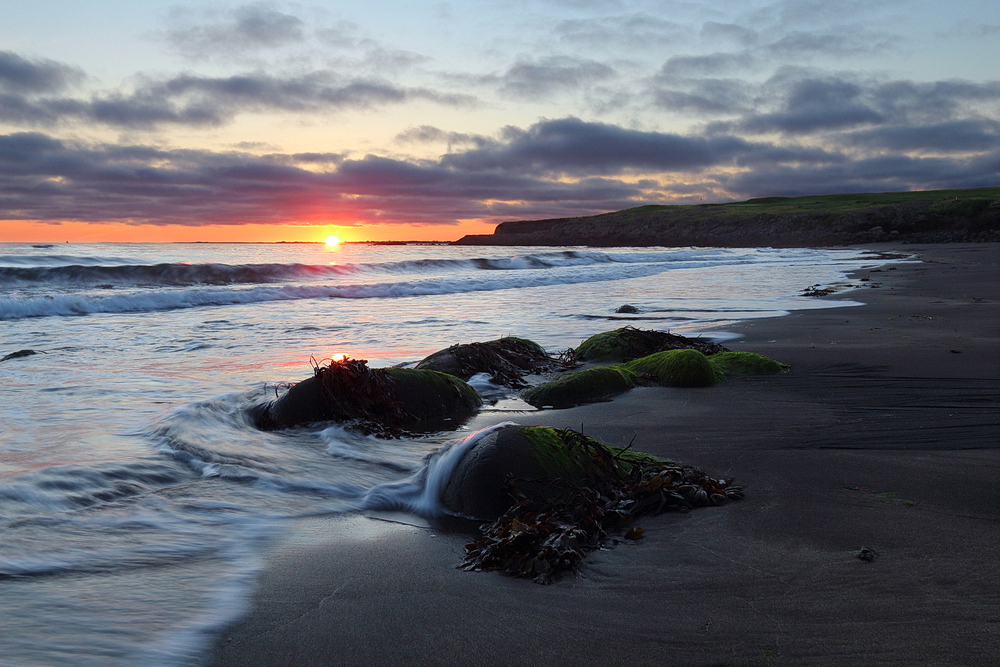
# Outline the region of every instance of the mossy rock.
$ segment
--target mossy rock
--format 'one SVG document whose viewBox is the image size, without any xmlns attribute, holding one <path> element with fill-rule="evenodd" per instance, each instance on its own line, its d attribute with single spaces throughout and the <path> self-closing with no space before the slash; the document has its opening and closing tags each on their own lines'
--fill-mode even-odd
<svg viewBox="0 0 1000 667">
<path fill-rule="evenodd" d="M 482 404 L 479 394 L 461 379 L 437 371 L 393 368 L 385 369 L 369 369 L 364 360 L 350 359 L 317 368 L 314 375 L 294 385 L 278 399 L 257 409 L 252 417 L 256 426 L 264 430 L 284 429 L 313 423 L 332 421 L 342 422 L 357 421 L 380 425 L 390 432 L 394 429 L 425 429 L 444 426 L 443 422 L 461 420 L 473 414 Z"/>
<path fill-rule="evenodd" d="M 562 408 L 585 404 L 607 399 L 625 392 L 634 387 L 637 380 L 634 372 L 620 366 L 594 367 L 593 368 L 562 374 L 554 380 L 539 385 L 524 391 L 521 396 L 526 402 L 536 407 L 550 406 L 556 408 Z"/>
<path fill-rule="evenodd" d="M 660 351 L 674 349 L 695 349 L 707 354 L 714 354 L 728 349 L 720 344 L 698 338 L 692 338 L 661 331 L 639 329 L 629 326 L 597 334 L 583 341 L 574 351 L 575 358 L 582 361 L 603 362 L 625 362 L 640 358 Z"/>
<path fill-rule="evenodd" d="M 659 352 L 634 360 L 623 365 L 627 369 L 641 378 L 645 377 L 662 386 L 675 387 L 702 387 L 711 386 L 721 379 L 707 356 L 697 350 L 689 349 L 676 349 Z"/>
<path fill-rule="evenodd" d="M 600 445 L 597 441 L 573 431 L 539 426 L 507 426 L 487 434 L 462 456 L 442 491 L 441 502 L 450 511 L 459 515 L 481 520 L 493 520 L 507 510 L 514 502 L 507 492 L 508 481 L 514 479 L 520 492 L 534 500 L 544 501 L 552 490 L 551 481 L 558 478 L 583 483 L 601 473 L 594 455 L 595 447 L 602 447 L 614 457 L 614 463 L 621 473 L 627 474 L 639 458 L 658 459 L 638 452 Z"/>
<path fill-rule="evenodd" d="M 421 369 L 388 368 L 384 371 L 392 381 L 397 400 L 402 404 L 403 411 L 411 418 L 418 421 L 451 417 L 463 417 L 473 414 L 483 403 L 478 393 L 464 381 L 452 375 L 432 370 Z"/>
<path fill-rule="evenodd" d="M 768 375 L 786 372 L 791 366 L 757 353 L 737 351 L 730 351 L 709 356 L 708 360 L 712 367 L 725 375 Z"/>
<path fill-rule="evenodd" d="M 548 369 L 554 362 L 540 345 L 528 339 L 513 337 L 504 337 L 492 341 L 461 344 L 454 345 L 429 355 L 416 364 L 415 368 L 419 370 L 434 370 L 450 374 L 465 380 L 479 373 L 489 373 L 498 383 L 516 386 L 523 386 L 520 375 Z"/>
</svg>

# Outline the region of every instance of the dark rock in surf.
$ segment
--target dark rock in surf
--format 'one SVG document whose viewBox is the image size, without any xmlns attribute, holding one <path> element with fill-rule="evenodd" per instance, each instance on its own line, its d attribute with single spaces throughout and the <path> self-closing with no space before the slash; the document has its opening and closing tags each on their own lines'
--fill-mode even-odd
<svg viewBox="0 0 1000 667">
<path fill-rule="evenodd" d="M 370 369 L 365 360 L 345 359 L 317 367 L 313 376 L 294 385 L 278 399 L 259 408 L 253 416 L 255 425 L 262 430 L 273 430 L 329 421 L 350 422 L 369 432 L 379 435 L 393 435 L 405 430 L 430 430 L 448 425 L 455 426 L 481 407 L 481 399 L 472 387 L 456 377 L 436 371 L 394 368 Z"/>
<path fill-rule="evenodd" d="M 419 370 L 434 370 L 466 380 L 479 373 L 488 373 L 494 383 L 512 387 L 525 386 L 522 375 L 550 370 L 560 362 L 549 356 L 541 346 L 531 340 L 515 337 L 504 337 L 496 340 L 454 345 L 428 356 L 416 364 L 415 368 Z"/>
<path fill-rule="evenodd" d="M 583 484 L 595 473 L 592 448 L 597 443 L 586 436 L 572 431 L 539 426 L 506 426 L 487 434 L 465 453 L 454 469 L 441 497 L 442 504 L 451 511 L 467 517 L 483 520 L 495 519 L 507 510 L 513 502 L 507 491 L 509 480 L 515 480 L 520 493 L 541 502 L 551 499 L 550 480 L 559 479 Z M 603 448 L 620 457 L 620 466 L 626 466 L 640 454 L 611 447 Z"/>
<path fill-rule="evenodd" d="M 24 349 L 11 353 L 10 353 L 0 358 L 0 362 L 7 361 L 7 360 L 31 356 L 38 354 L 40 352 L 30 349 Z"/>
<path fill-rule="evenodd" d="M 640 312 L 636 306 L 628 304 L 623 305 L 618 307 L 615 311 L 615 313 L 624 314 L 632 314 Z"/>
<path fill-rule="evenodd" d="M 473 517 L 493 518 L 492 522 L 482 526 L 480 538 L 466 545 L 466 557 L 460 567 L 469 571 L 497 571 L 510 576 L 531 578 L 538 583 L 552 583 L 561 572 L 579 568 L 587 552 L 619 542 L 612 534 L 624 531 L 625 540 L 640 539 L 644 531 L 632 524 L 640 516 L 721 504 L 744 497 L 742 489 L 728 480 L 711 478 L 702 470 L 635 451 L 606 446 L 589 437 L 568 429 L 511 426 L 489 433 L 461 458 L 442 499 L 454 510 Z"/>
<path fill-rule="evenodd" d="M 661 351 L 675 349 L 695 349 L 707 355 L 728 351 L 725 347 L 712 341 L 654 330 L 645 330 L 627 326 L 615 330 L 597 334 L 583 341 L 574 351 L 574 358 L 579 361 L 606 362 L 626 362 Z"/>
</svg>

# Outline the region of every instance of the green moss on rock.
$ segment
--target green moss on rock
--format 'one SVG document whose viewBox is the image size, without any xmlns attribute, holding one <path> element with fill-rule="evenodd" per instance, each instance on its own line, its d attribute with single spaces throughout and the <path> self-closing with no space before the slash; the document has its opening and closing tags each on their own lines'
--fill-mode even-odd
<svg viewBox="0 0 1000 667">
<path fill-rule="evenodd" d="M 720 380 L 709 361 L 709 357 L 696 350 L 690 349 L 677 349 L 658 352 L 624 364 L 626 369 L 640 376 L 647 376 L 654 380 L 656 384 L 673 387 L 701 387 L 710 386 Z"/>
<path fill-rule="evenodd" d="M 470 415 L 482 405 L 481 397 L 472 387 L 462 380 L 452 375 L 432 370 L 423 370 L 400 368 L 388 368 L 384 370 L 391 382 L 397 398 L 407 415 L 419 420 Z"/>
<path fill-rule="evenodd" d="M 519 426 L 511 425 L 496 430 L 482 438 L 460 460 L 442 492 L 441 501 L 451 511 L 464 516 L 481 519 L 493 519 L 509 508 L 513 500 L 508 494 L 509 483 L 514 479 L 520 493 L 536 501 L 551 500 L 566 487 L 553 483 L 556 479 L 586 486 L 610 474 L 630 476 L 642 466 L 664 460 L 642 453 L 603 445 L 590 437 L 571 430 L 539 426 Z"/>
<path fill-rule="evenodd" d="M 717 354 L 708 358 L 709 362 L 716 371 L 725 375 L 766 375 L 786 372 L 790 366 L 760 354 L 751 352 L 735 352 L 731 351 Z"/>
<path fill-rule="evenodd" d="M 663 331 L 639 329 L 628 326 L 614 330 L 595 334 L 581 343 L 574 351 L 575 359 L 596 362 L 626 362 L 664 350 L 681 349 L 694 349 L 706 354 L 714 354 L 718 352 L 726 351 L 726 347 L 711 341 L 698 338 L 691 338 Z"/>
<path fill-rule="evenodd" d="M 398 434 L 402 428 L 418 428 L 424 430 L 468 417 L 481 405 L 481 398 L 471 386 L 456 377 L 435 371 L 393 368 L 387 369 L 370 369 L 365 360 L 346 359 L 315 368 L 314 375 L 294 385 L 282 396 L 269 404 L 259 406 L 252 415 L 255 425 L 264 430 L 281 429 L 328 421 L 357 423 L 363 430 L 380 434 Z"/>
<path fill-rule="evenodd" d="M 636 386 L 636 377 L 634 372 L 620 366 L 610 366 L 593 368 L 563 374 L 554 380 L 529 389 L 522 393 L 522 399 L 536 407 L 551 406 L 556 408 L 569 407 L 603 400 L 625 392 Z"/>
</svg>

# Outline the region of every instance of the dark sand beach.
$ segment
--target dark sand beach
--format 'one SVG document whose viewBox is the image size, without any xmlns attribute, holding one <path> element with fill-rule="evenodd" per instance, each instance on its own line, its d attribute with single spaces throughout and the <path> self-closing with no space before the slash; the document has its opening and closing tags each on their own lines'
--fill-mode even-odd
<svg viewBox="0 0 1000 667">
<path fill-rule="evenodd" d="M 919 256 L 924 261 L 854 276 L 871 286 L 822 298 L 861 300 L 865 306 L 806 311 L 727 328 L 744 336 L 729 347 L 763 353 L 793 366 L 785 375 L 737 378 L 707 389 L 640 388 L 604 404 L 508 416 L 519 423 L 573 427 L 610 444 L 633 447 L 704 468 L 715 476 L 734 476 L 746 489 L 745 501 L 640 520 L 646 538 L 590 555 L 578 576 L 568 575 L 554 585 L 458 570 L 467 536 L 358 517 L 303 521 L 295 535 L 273 548 L 248 617 L 222 633 L 207 664 L 216 665 L 717 665 L 999 665 L 1000 653 L 1000 243 L 887 247 Z M 488 425 L 509 415 L 484 413 L 471 426 Z M 871 563 L 855 556 L 864 547 L 879 554 Z"/>
</svg>

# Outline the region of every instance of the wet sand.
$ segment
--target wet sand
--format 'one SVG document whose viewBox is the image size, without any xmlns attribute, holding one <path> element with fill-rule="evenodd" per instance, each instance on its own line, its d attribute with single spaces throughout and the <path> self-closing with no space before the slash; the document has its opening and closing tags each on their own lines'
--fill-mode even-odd
<svg viewBox="0 0 1000 667">
<path fill-rule="evenodd" d="M 716 476 L 733 476 L 747 489 L 745 501 L 640 520 L 646 538 L 589 556 L 581 572 L 550 586 L 454 568 L 462 560 L 465 536 L 357 517 L 304 521 L 294 537 L 273 548 L 248 617 L 222 634 L 208 663 L 212 665 L 662 665 L 1000 665 L 1000 318 L 1000 243 L 897 247 L 925 261 L 855 276 L 877 285 L 822 298 L 865 301 L 865 306 L 806 311 L 726 328 L 744 336 L 726 345 L 774 357 L 793 366 L 785 375 L 734 379 L 707 389 L 638 389 L 607 403 L 564 410 L 512 415 L 485 413 L 471 426 L 488 425 L 509 417 L 521 423 L 576 428 L 613 445 L 627 445 L 705 468 Z M 855 556 L 863 547 L 880 554 L 870 563 Z"/>
</svg>

